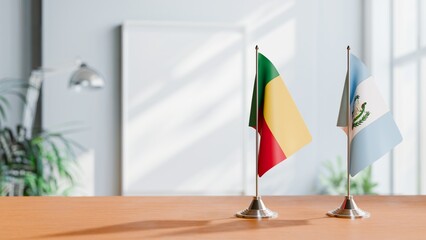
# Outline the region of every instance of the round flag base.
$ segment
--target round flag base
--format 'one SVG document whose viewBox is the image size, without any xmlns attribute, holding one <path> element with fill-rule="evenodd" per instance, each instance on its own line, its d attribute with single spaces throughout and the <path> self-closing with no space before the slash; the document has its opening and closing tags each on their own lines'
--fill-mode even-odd
<svg viewBox="0 0 426 240">
<path fill-rule="evenodd" d="M 367 218 L 371 216 L 368 212 L 364 211 L 357 206 L 354 200 L 352 195 L 348 196 L 346 196 L 341 206 L 341 207 L 338 208 L 334 210 L 327 212 L 327 215 L 331 217 L 346 218 L 356 219 L 357 218 Z"/>
<path fill-rule="evenodd" d="M 260 197 L 253 197 L 253 199 L 249 207 L 246 209 L 237 213 L 236 212 L 236 217 L 243 218 L 254 218 L 258 219 L 267 218 L 275 218 L 279 215 L 275 212 L 274 212 L 267 208 L 263 202 Z"/>
</svg>

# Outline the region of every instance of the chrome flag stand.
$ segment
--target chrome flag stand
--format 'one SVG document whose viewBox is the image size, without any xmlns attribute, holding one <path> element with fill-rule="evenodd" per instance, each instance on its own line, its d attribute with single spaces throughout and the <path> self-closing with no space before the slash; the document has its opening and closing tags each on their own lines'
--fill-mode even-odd
<svg viewBox="0 0 426 240">
<path fill-rule="evenodd" d="M 351 112 L 350 95 L 350 48 L 348 45 L 347 50 L 347 93 L 347 122 L 346 120 L 347 126 L 347 194 L 343 202 L 340 207 L 334 210 L 327 212 L 327 215 L 331 217 L 348 218 L 354 219 L 355 218 L 367 218 L 371 215 L 369 213 L 364 211 L 357 206 L 354 200 L 352 195 L 350 195 L 350 174 L 349 170 L 350 166 L 351 146 L 351 124 L 352 116 Z"/>
<path fill-rule="evenodd" d="M 258 91 L 259 87 L 258 78 L 258 47 L 257 44 L 255 48 L 256 52 L 256 80 L 255 78 L 256 86 L 256 196 L 254 196 L 252 201 L 248 208 L 235 214 L 236 216 L 242 218 L 255 218 L 259 219 L 264 218 L 274 218 L 278 216 L 278 214 L 268 209 L 263 202 L 259 194 L 258 187 L 259 178 L 258 171 L 259 140 L 258 123 Z"/>
</svg>

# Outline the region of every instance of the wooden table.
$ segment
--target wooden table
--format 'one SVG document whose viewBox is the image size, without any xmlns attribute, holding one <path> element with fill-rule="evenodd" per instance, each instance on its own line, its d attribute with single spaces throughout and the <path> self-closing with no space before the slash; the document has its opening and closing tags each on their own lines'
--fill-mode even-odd
<svg viewBox="0 0 426 240">
<path fill-rule="evenodd" d="M 61 197 L 42 197 L 0 198 L 0 239 L 171 239 L 334 239 L 426 239 L 426 196 L 355 196 L 358 206 L 371 213 L 371 218 L 355 220 L 332 218 L 325 216 L 326 211 L 333 209 L 341 203 L 344 197 L 328 196 L 290 196 L 286 197 L 262 197 L 267 206 L 279 213 L 279 217 L 271 220 L 255 220 L 239 219 L 234 217 L 235 212 L 247 207 L 252 197 L 75 197 L 71 198 Z"/>
</svg>

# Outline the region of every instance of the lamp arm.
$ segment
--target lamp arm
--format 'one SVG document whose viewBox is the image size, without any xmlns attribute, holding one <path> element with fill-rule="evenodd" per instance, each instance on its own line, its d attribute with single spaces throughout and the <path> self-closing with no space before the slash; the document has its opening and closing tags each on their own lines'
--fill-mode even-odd
<svg viewBox="0 0 426 240">
<path fill-rule="evenodd" d="M 84 62 L 80 59 L 76 59 L 74 64 L 69 64 L 54 68 L 46 67 L 40 67 L 32 71 L 31 74 L 38 74 L 43 75 L 43 78 L 53 75 L 62 73 L 68 71 L 72 70 L 80 66 Z"/>
<path fill-rule="evenodd" d="M 41 86 L 43 79 L 42 74 L 39 74 L 34 71 L 33 70 L 29 79 L 30 88 L 27 89 L 26 97 L 26 101 L 24 106 L 22 118 L 22 126 L 27 130 L 26 133 L 26 137 L 30 138 L 32 136 L 32 132 L 34 123 L 35 116 L 37 111 L 37 103 L 38 103 Z"/>
<path fill-rule="evenodd" d="M 34 121 L 37 111 L 37 104 L 39 99 L 41 87 L 44 79 L 49 76 L 61 73 L 67 71 L 71 70 L 77 67 L 82 64 L 81 60 L 77 59 L 74 65 L 70 66 L 70 65 L 54 69 L 52 68 L 41 67 L 36 69 L 32 71 L 29 79 L 29 83 L 31 87 L 27 90 L 26 97 L 26 102 L 24 106 L 22 118 L 22 126 L 27 129 L 26 134 L 29 139 L 32 135 L 32 130 L 34 125 Z"/>
</svg>

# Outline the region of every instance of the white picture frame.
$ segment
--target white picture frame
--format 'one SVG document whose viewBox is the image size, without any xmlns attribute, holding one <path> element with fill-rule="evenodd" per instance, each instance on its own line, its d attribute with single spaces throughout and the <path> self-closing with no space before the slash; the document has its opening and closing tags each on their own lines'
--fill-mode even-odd
<svg viewBox="0 0 426 240">
<path fill-rule="evenodd" d="M 122 195 L 241 195 L 245 191 L 247 139 L 246 132 L 248 117 L 245 99 L 247 99 L 246 52 L 246 32 L 243 27 L 223 24 L 200 23 L 132 22 L 122 24 L 121 144 L 121 170 L 122 180 L 121 189 Z"/>
</svg>

